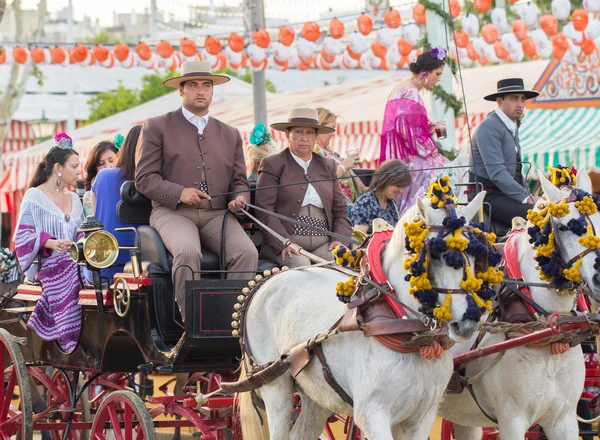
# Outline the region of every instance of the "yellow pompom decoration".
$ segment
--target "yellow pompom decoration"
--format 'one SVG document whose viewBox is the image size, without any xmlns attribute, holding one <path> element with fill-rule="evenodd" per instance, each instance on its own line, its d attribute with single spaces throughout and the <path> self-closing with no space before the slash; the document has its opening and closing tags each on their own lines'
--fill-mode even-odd
<svg viewBox="0 0 600 440">
<path fill-rule="evenodd" d="M 555 204 L 551 202 L 549 203 L 548 204 L 548 212 L 555 218 L 561 218 L 568 214 L 570 212 L 568 203 L 564 199 L 559 202 L 560 203 Z M 595 208 L 595 203 L 594 206 Z"/>
<path fill-rule="evenodd" d="M 476 278 L 485 282 L 488 282 L 492 286 L 496 285 L 502 282 L 504 276 L 502 272 L 493 267 L 489 267 L 485 272 L 479 272 L 475 274 Z"/>
<path fill-rule="evenodd" d="M 436 318 L 442 323 L 443 322 L 452 320 L 453 316 L 451 312 L 451 295 L 447 294 L 443 304 L 440 306 L 434 309 L 433 313 Z"/>
<path fill-rule="evenodd" d="M 583 215 L 590 215 L 595 214 L 598 210 L 597 206 L 593 199 L 588 196 L 586 196 L 580 201 L 575 202 L 575 205 L 579 211 Z"/>
<path fill-rule="evenodd" d="M 473 292 L 472 297 L 477 307 L 485 307 L 485 308 L 488 312 L 492 310 L 492 301 L 490 300 L 484 301 L 477 293 Z"/>
<path fill-rule="evenodd" d="M 490 245 L 493 245 L 495 242 L 497 238 L 496 234 L 492 232 L 488 232 L 490 233 L 486 233 L 486 236 L 488 241 Z"/>
<path fill-rule="evenodd" d="M 432 285 L 426 273 L 423 274 L 419 276 L 411 276 L 409 283 L 410 286 L 417 289 L 418 290 L 430 290 L 432 289 Z"/>
<path fill-rule="evenodd" d="M 589 223 L 587 227 L 587 235 L 578 239 L 578 242 L 584 247 L 593 250 L 600 249 L 600 238 L 594 235 L 592 226 Z"/>
<path fill-rule="evenodd" d="M 574 283 L 581 283 L 580 267 L 582 263 L 582 259 L 580 259 L 574 263 L 570 268 L 564 270 L 563 273 L 564 278 Z"/>
<path fill-rule="evenodd" d="M 572 170 L 564 167 L 559 166 L 555 168 L 553 167 L 548 167 L 551 179 L 552 184 L 558 187 L 562 184 L 569 182 L 571 186 L 576 186 L 577 184 L 576 176 L 573 174 Z"/>
<path fill-rule="evenodd" d="M 452 236 L 449 236 L 446 241 L 448 250 L 451 251 L 458 250 L 462 252 L 466 250 L 468 246 L 469 242 L 467 239 L 462 236 L 462 232 L 459 228 L 453 232 Z"/>
<path fill-rule="evenodd" d="M 471 268 L 466 266 L 465 271 L 465 279 L 460 281 L 460 286 L 463 290 L 468 292 L 477 291 L 482 287 L 483 281 L 482 279 L 478 279 L 474 276 Z"/>
<path fill-rule="evenodd" d="M 348 298 L 353 294 L 355 285 L 355 277 L 350 277 L 347 281 L 343 282 L 338 282 L 336 286 L 336 293 L 337 291 L 338 296 Z"/>
<path fill-rule="evenodd" d="M 541 229 L 543 229 L 543 227 L 546 222 L 547 221 L 546 216 L 548 212 L 548 208 L 546 206 L 546 208 L 540 211 L 529 210 L 527 215 L 527 219 L 532 225 L 537 226 Z"/>
<path fill-rule="evenodd" d="M 405 233 L 409 240 L 409 244 L 412 249 L 418 254 L 424 247 L 424 242 L 430 230 L 425 226 L 425 221 L 422 219 L 412 221 L 411 223 L 406 222 L 404 225 L 405 229 Z"/>
<path fill-rule="evenodd" d="M 539 246 L 536 253 L 536 256 L 543 256 L 549 258 L 551 258 L 553 253 L 556 249 L 554 232 L 551 232 L 548 237 L 548 243 L 543 245 Z"/>
<path fill-rule="evenodd" d="M 336 264 L 346 267 L 348 266 L 353 268 L 357 266 L 357 264 L 363 252 L 359 249 L 353 250 L 349 249 L 342 245 L 337 245 L 332 252 L 332 254 L 335 258 Z"/>
</svg>

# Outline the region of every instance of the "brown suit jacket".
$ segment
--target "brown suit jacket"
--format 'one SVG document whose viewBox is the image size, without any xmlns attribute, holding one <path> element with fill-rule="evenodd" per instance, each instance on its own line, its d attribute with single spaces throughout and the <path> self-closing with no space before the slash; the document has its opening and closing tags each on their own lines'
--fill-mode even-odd
<svg viewBox="0 0 600 440">
<path fill-rule="evenodd" d="M 197 127 L 187 120 L 180 109 L 146 120 L 143 129 L 143 141 L 137 154 L 135 181 L 137 190 L 155 202 L 176 210 L 181 191 L 188 186 L 199 189 L 203 174 L 203 159 L 209 194 L 216 194 L 249 189 L 241 136 L 237 129 L 214 118 L 210 117 L 202 135 L 198 133 Z M 249 192 L 211 199 L 210 206 L 214 209 L 225 209 L 228 201 L 242 194 L 249 201 Z"/>
<path fill-rule="evenodd" d="M 257 206 L 293 218 L 298 216 L 307 190 L 307 185 L 296 185 L 270 189 L 260 189 L 268 186 L 331 178 L 336 178 L 336 164 L 333 160 L 314 153 L 306 175 L 303 168 L 292 158 L 291 151 L 287 148 L 281 152 L 266 158 L 262 162 L 259 169 L 259 178 L 257 183 L 256 200 Z M 348 217 L 348 207 L 338 180 L 318 182 L 313 184 L 322 201 L 331 232 L 351 237 L 352 227 Z M 283 236 L 289 239 L 294 225 L 290 223 L 265 214 L 257 216 L 268 226 Z M 269 245 L 274 249 L 280 252 L 284 247 L 281 242 L 269 233 L 264 233 Z"/>
</svg>

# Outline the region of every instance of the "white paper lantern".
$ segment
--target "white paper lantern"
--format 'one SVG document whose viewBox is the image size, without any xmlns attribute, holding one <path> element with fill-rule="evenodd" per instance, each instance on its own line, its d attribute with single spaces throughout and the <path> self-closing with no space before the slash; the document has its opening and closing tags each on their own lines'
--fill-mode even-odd
<svg viewBox="0 0 600 440">
<path fill-rule="evenodd" d="M 552 0 L 551 7 L 552 5 L 552 12 L 557 20 L 565 20 L 569 18 L 571 11 L 571 4 L 570 0 Z"/>
<path fill-rule="evenodd" d="M 154 53 L 152 53 L 150 58 L 147 60 L 142 60 L 140 59 L 139 63 L 140 67 L 142 67 L 150 69 L 156 67 L 158 67 L 158 56 Z"/>
<path fill-rule="evenodd" d="M 352 52 L 357 54 L 361 54 L 367 51 L 369 47 L 364 36 L 360 33 L 354 31 L 349 38 L 349 42 Z"/>
<path fill-rule="evenodd" d="M 569 47 L 568 51 L 575 57 L 579 56 L 581 53 L 581 47 L 577 45 L 573 44 L 573 42 L 571 41 L 569 41 Z"/>
<path fill-rule="evenodd" d="M 600 51 L 600 37 L 598 37 L 594 39 L 594 43 L 598 51 L 599 49 Z M 8 56 L 7 59 L 8 61 Z"/>
<path fill-rule="evenodd" d="M 363 53 L 362 52 L 360 59 L 360 63 L 361 67 L 365 70 L 372 70 L 371 63 L 371 57 L 373 56 L 372 52 L 369 50 Z"/>
<path fill-rule="evenodd" d="M 342 54 L 344 50 L 344 46 L 342 44 L 339 39 L 335 39 L 331 37 L 326 37 L 323 42 L 323 46 L 327 52 L 331 54 L 336 55 Z"/>
<path fill-rule="evenodd" d="M 421 38 L 421 33 L 419 27 L 415 24 L 407 24 L 404 29 L 404 37 L 411 46 L 417 46 Z"/>
<path fill-rule="evenodd" d="M 262 62 L 267 56 L 266 51 L 262 48 L 258 46 L 255 44 L 250 44 L 247 49 L 247 53 L 251 60 L 255 62 L 256 63 Z"/>
<path fill-rule="evenodd" d="M 390 29 L 386 27 L 381 29 L 377 31 L 377 40 L 384 46 L 388 48 L 394 44 L 396 40 L 394 36 L 394 35 Z"/>
<path fill-rule="evenodd" d="M 62 67 L 66 67 L 70 66 L 71 62 L 71 56 L 70 51 L 66 50 L 65 51 L 66 56 L 65 59 L 61 65 Z M 30 56 L 28 51 L 28 53 L 28 59 Z M 114 58 L 112 59 L 115 61 L 116 61 Z"/>
<path fill-rule="evenodd" d="M 298 54 L 301 57 L 307 59 L 314 55 L 314 44 L 303 38 L 298 38 L 297 46 Z"/>
<path fill-rule="evenodd" d="M 236 52 L 232 50 L 229 46 L 227 46 L 224 51 L 228 61 L 230 65 L 239 65 L 242 61 L 243 55 L 243 51 L 241 52 Z"/>
<path fill-rule="evenodd" d="M 500 33 L 505 32 L 507 29 L 508 23 L 505 9 L 501 8 L 495 8 L 491 13 L 491 19 L 492 23 Z"/>
<path fill-rule="evenodd" d="M 538 20 L 539 9 L 535 3 L 531 3 L 523 3 L 514 5 L 514 8 L 519 16 L 524 21 L 527 26 L 532 26 L 536 24 Z"/>
<path fill-rule="evenodd" d="M 202 56 L 202 60 L 208 62 L 211 66 L 216 64 L 218 59 L 217 55 L 212 55 L 208 53 L 204 48 L 202 52 L 201 51 Z M 167 59 L 164 64 L 167 68 L 173 62 L 168 59 Z"/>
<path fill-rule="evenodd" d="M 587 12 L 596 12 L 600 11 L 600 0 L 583 0 L 583 7 L 589 11 Z"/>
<path fill-rule="evenodd" d="M 388 49 L 386 56 L 386 60 L 388 67 L 394 66 L 398 65 L 397 64 L 401 59 L 401 54 L 399 53 L 398 46 L 395 44 Z"/>
<path fill-rule="evenodd" d="M 548 47 L 544 47 L 542 48 L 538 47 L 538 53 L 542 59 L 547 59 L 551 57 L 552 55 L 552 48 L 550 44 Z"/>
<path fill-rule="evenodd" d="M 575 30 L 572 23 L 569 23 L 564 26 L 563 27 L 563 33 L 567 39 L 570 39 L 578 43 L 582 41 L 583 37 L 583 32 Z"/>
<path fill-rule="evenodd" d="M 102 67 L 109 68 L 113 67 L 116 61 L 113 53 L 109 51 L 108 56 L 104 61 L 99 63 Z M 68 53 L 67 55 L 67 60 L 68 58 Z"/>
<path fill-rule="evenodd" d="M 297 48 L 292 46 L 292 47 L 288 48 L 290 49 L 290 54 L 289 63 L 290 67 L 294 67 L 298 66 L 301 62 L 300 57 L 299 57 Z"/>
<path fill-rule="evenodd" d="M 358 60 L 357 60 L 353 58 L 346 52 L 342 55 L 342 59 L 340 65 L 343 69 L 355 69 L 358 65 Z"/>
<path fill-rule="evenodd" d="M 588 21 L 588 25 L 584 31 L 586 38 L 593 40 L 600 36 L 600 20 L 596 19 L 597 18 L 593 18 Z"/>
<path fill-rule="evenodd" d="M 517 50 L 521 48 L 521 44 L 520 43 L 517 39 L 515 35 L 511 33 L 507 33 L 507 34 L 502 35 L 501 40 L 502 43 L 509 53 L 513 53 L 517 51 Z"/>
<path fill-rule="evenodd" d="M 476 15 L 472 14 L 467 14 L 462 20 L 462 25 L 463 29 L 471 39 L 476 38 L 479 33 L 480 26 L 479 21 Z"/>
<path fill-rule="evenodd" d="M 522 47 L 520 46 L 519 45 L 518 49 L 513 52 L 510 52 L 511 57 L 513 62 L 520 62 L 522 61 L 524 57 L 524 53 Z"/>
</svg>

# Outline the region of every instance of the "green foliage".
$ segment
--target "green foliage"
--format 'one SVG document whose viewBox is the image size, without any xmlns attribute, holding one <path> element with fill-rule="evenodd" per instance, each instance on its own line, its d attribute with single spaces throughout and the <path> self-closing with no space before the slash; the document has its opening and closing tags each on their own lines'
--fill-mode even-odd
<svg viewBox="0 0 600 440">
<path fill-rule="evenodd" d="M 139 94 L 140 103 L 146 102 L 172 92 L 173 89 L 164 86 L 163 83 L 165 80 L 179 75 L 178 71 L 168 71 L 164 76 L 157 69 L 152 74 L 144 75 L 142 78 L 142 88 Z"/>
<path fill-rule="evenodd" d="M 446 92 L 443 88 L 436 84 L 431 91 L 433 95 L 443 103 L 446 109 L 454 111 L 455 118 L 461 116 L 463 112 L 463 105 L 462 101 L 457 98 L 454 94 Z"/>
<path fill-rule="evenodd" d="M 239 74 L 235 71 L 229 68 L 223 69 L 214 73 L 224 74 L 231 77 L 234 77 L 248 83 L 252 84 L 252 75 L 251 70 L 247 68 L 243 74 Z M 266 90 L 269 92 L 276 93 L 276 88 L 272 81 L 266 78 Z"/>
<path fill-rule="evenodd" d="M 136 106 L 140 104 L 140 102 L 137 90 L 131 90 L 126 88 L 120 83 L 116 92 L 103 92 L 99 93 L 88 101 L 91 110 L 89 118 L 87 122 L 88 124 L 102 119 Z"/>
<path fill-rule="evenodd" d="M 440 4 L 434 3 L 428 0 L 418 0 L 418 3 L 422 4 L 425 7 L 426 11 L 431 11 L 439 15 L 449 28 L 453 27 L 452 26 L 452 17 L 450 13 L 445 11 Z"/>
<path fill-rule="evenodd" d="M 42 72 L 38 66 L 37 64 L 33 63 L 32 71 L 31 75 L 35 78 L 37 79 L 37 84 L 41 87 L 43 87 L 44 83 L 44 77 Z"/>
<path fill-rule="evenodd" d="M 87 43 L 94 44 L 104 44 L 102 45 L 111 44 L 115 44 L 119 42 L 119 40 L 114 36 L 109 35 L 107 31 L 106 30 L 102 30 L 101 32 L 96 35 L 92 37 L 88 37 L 86 40 Z"/>
</svg>

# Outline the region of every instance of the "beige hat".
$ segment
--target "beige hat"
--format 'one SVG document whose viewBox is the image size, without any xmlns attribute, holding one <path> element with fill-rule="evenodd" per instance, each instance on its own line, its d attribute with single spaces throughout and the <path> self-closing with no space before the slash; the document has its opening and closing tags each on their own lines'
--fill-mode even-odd
<svg viewBox="0 0 600 440">
<path fill-rule="evenodd" d="M 181 83 L 185 81 L 196 80 L 209 80 L 213 82 L 213 85 L 219 85 L 230 81 L 230 77 L 223 75 L 216 75 L 212 74 L 211 65 L 205 61 L 186 61 L 181 66 L 181 76 L 176 77 L 165 80 L 163 83 L 166 87 L 178 88 Z"/>
<path fill-rule="evenodd" d="M 280 131 L 287 131 L 288 128 L 301 126 L 302 127 L 313 127 L 317 129 L 317 132 L 321 134 L 335 132 L 334 128 L 324 126 L 319 124 L 318 113 L 316 108 L 304 107 L 291 108 L 288 114 L 288 122 L 276 123 L 269 125 L 272 129 Z"/>
</svg>

